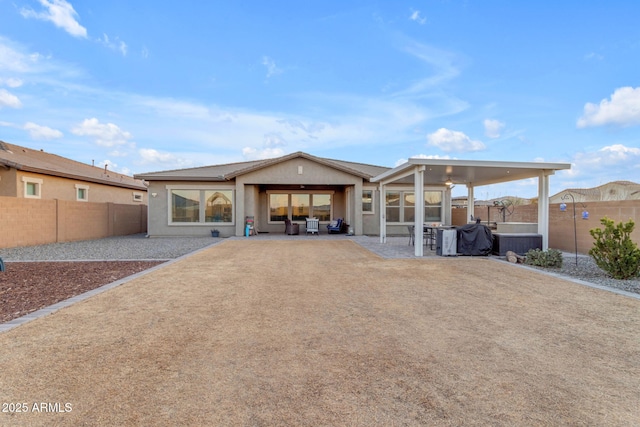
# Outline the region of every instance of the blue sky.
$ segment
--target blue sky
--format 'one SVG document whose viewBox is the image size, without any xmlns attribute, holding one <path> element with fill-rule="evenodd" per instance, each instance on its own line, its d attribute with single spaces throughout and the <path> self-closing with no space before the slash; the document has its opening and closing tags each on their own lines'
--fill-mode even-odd
<svg viewBox="0 0 640 427">
<path fill-rule="evenodd" d="M 572 171 L 557 173 L 551 180 L 551 194 L 566 188 L 595 186 L 614 180 L 640 181 L 640 2 L 634 1 L 432 1 L 206 1 L 159 2 L 155 1 L 0 0 L 0 140 L 46 151 L 129 174 L 265 158 L 301 151 L 320 156 L 393 167 L 413 156 L 475 160 L 536 161 L 572 163 Z M 478 188 L 475 197 L 536 196 L 536 182 L 523 181 L 507 185 Z M 453 193 L 467 194 L 461 185 Z"/>
</svg>

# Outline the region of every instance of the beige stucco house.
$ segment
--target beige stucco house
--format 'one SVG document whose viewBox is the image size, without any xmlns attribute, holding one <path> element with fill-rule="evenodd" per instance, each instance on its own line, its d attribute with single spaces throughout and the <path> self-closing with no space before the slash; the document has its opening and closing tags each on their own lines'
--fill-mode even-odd
<svg viewBox="0 0 640 427">
<path fill-rule="evenodd" d="M 468 200 L 473 200 L 474 187 L 523 179 L 538 178 L 540 199 L 548 200 L 549 178 L 556 170 L 569 169 L 570 164 L 471 161 L 413 158 L 395 168 L 391 168 L 318 157 L 302 152 L 298 152 L 272 159 L 138 174 L 134 177 L 149 182 L 149 209 L 148 230 L 149 236 L 205 235 L 215 228 L 223 237 L 244 235 L 247 218 L 251 218 L 258 232 L 283 233 L 285 218 L 300 225 L 300 232 L 304 234 L 307 217 L 319 218 L 321 233 L 332 219 L 342 218 L 348 225 L 348 230 L 355 235 L 379 235 L 383 242 L 387 235 L 407 234 L 407 226 L 413 225 L 420 231 L 426 223 L 451 224 L 451 184 L 465 185 L 468 190 Z M 546 243 L 548 231 L 548 203 L 542 203 L 539 227 Z M 416 255 L 422 255 L 422 245 L 416 245 Z M 417 231 L 416 242 L 422 238 Z"/>
<path fill-rule="evenodd" d="M 0 196 L 33 199 L 49 200 L 53 199 L 71 201 L 143 205 L 147 203 L 147 188 L 142 180 L 91 165 L 82 163 L 53 154 L 0 141 Z"/>
</svg>

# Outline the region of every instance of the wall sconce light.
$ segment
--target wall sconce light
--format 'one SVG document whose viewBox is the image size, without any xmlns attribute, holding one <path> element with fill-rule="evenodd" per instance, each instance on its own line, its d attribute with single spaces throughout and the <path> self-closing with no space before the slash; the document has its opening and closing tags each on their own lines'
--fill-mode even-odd
<svg viewBox="0 0 640 427">
<path fill-rule="evenodd" d="M 150 194 L 153 195 L 151 196 L 155 198 L 157 195 L 158 194 L 154 192 Z"/>
</svg>

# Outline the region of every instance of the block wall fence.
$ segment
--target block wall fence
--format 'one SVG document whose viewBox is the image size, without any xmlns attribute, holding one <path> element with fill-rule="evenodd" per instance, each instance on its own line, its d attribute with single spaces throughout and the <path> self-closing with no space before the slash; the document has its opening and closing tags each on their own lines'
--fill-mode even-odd
<svg viewBox="0 0 640 427">
<path fill-rule="evenodd" d="M 637 224 L 630 238 L 640 246 L 640 200 L 631 200 L 627 201 L 616 201 L 594 202 L 585 203 L 585 207 L 580 203 L 576 203 L 576 232 L 578 252 L 586 255 L 593 246 L 594 240 L 589 231 L 596 228 L 603 228 L 600 220 L 605 216 L 613 220 L 617 223 L 632 220 Z M 560 211 L 560 204 L 550 204 L 549 213 L 549 248 L 570 252 L 575 252 L 575 246 L 573 212 L 573 203 L 569 201 L 565 212 Z M 506 222 L 514 222 L 537 223 L 538 211 L 537 203 L 529 205 L 514 206 L 513 213 L 505 218 Z M 476 217 L 480 217 L 485 224 L 489 213 L 489 222 L 502 222 L 502 217 L 497 208 L 492 207 L 488 212 L 486 206 L 475 206 Z M 465 225 L 468 217 L 466 208 L 453 209 L 452 216 L 452 225 Z M 586 220 L 582 219 L 583 209 L 588 212 L 590 217 Z"/>
<path fill-rule="evenodd" d="M 93 239 L 108 237 L 142 233 L 147 231 L 147 205 L 131 205 L 108 203 L 100 203 L 54 200 L 39 200 L 10 197 L 0 197 L 0 248 L 27 246 L 51 243 Z"/>
</svg>

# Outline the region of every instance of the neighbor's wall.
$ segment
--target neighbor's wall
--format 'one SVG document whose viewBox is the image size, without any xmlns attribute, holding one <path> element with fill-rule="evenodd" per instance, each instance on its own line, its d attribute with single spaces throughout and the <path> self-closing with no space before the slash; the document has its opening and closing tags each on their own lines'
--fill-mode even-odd
<svg viewBox="0 0 640 427">
<path fill-rule="evenodd" d="M 147 226 L 147 205 L 126 205 L 110 203 L 98 203 L 55 200 L 30 199 L 10 197 L 0 197 L 0 247 L 4 248 L 9 247 L 26 246 L 50 243 L 92 239 L 146 232 Z"/>
<path fill-rule="evenodd" d="M 596 228 L 602 228 L 600 221 L 605 216 L 613 220 L 617 223 L 632 220 L 637 224 L 631 236 L 632 240 L 640 246 L 640 200 L 589 202 L 584 209 L 580 203 L 576 203 L 576 211 L 575 231 L 574 235 L 573 204 L 568 202 L 566 212 L 561 212 L 559 204 L 550 204 L 549 215 L 549 247 L 570 252 L 575 251 L 575 242 L 577 239 L 578 252 L 585 254 L 593 247 L 594 240 L 589 231 Z M 518 222 L 537 223 L 538 211 L 537 203 L 529 205 L 515 206 L 513 213 L 506 218 L 506 222 Z M 454 225 L 463 225 L 467 223 L 467 208 L 459 208 L 452 211 Z M 486 207 L 475 207 L 476 216 L 481 218 L 483 223 L 486 221 Z M 495 208 L 491 208 L 490 222 L 501 222 L 502 218 Z M 581 219 L 583 209 L 589 212 L 589 220 Z"/>
<path fill-rule="evenodd" d="M 77 196 L 76 183 L 88 187 L 88 202 L 94 202 L 107 203 L 130 204 L 139 205 L 145 203 L 147 198 L 146 189 L 136 189 L 126 188 L 84 181 L 51 176 L 41 174 L 18 171 L 14 185 L 15 185 L 17 197 L 23 197 L 24 193 L 22 177 L 31 177 L 43 180 L 41 191 L 41 199 L 53 199 L 73 201 L 77 201 L 76 194 Z M 142 195 L 142 201 L 135 201 L 133 197 L 134 193 Z"/>
</svg>

